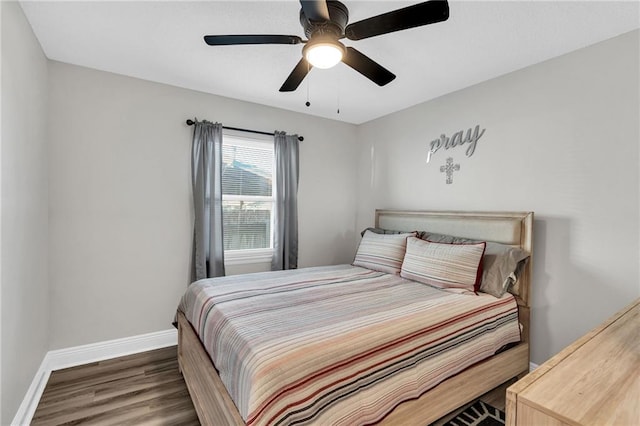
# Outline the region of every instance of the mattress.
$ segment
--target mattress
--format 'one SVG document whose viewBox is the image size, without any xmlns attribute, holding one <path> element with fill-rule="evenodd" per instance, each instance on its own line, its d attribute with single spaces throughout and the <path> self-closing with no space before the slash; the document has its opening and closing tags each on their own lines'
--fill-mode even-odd
<svg viewBox="0 0 640 426">
<path fill-rule="evenodd" d="M 357 425 L 377 422 L 402 401 L 415 398 L 447 378 L 492 355 L 503 346 L 520 340 L 516 301 L 508 294 L 499 299 L 487 294 L 465 295 L 451 293 L 393 275 L 349 265 L 339 265 L 205 279 L 191 284 L 182 298 L 179 308 L 196 331 L 242 417 L 248 425 L 331 424 Z"/>
</svg>

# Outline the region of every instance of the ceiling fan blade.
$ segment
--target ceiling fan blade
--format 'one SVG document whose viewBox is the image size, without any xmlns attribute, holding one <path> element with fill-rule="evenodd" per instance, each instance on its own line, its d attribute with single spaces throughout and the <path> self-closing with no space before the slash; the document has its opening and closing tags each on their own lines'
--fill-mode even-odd
<svg viewBox="0 0 640 426">
<path fill-rule="evenodd" d="M 316 21 L 330 20 L 329 12 L 326 0 L 300 0 L 301 5 L 305 15 L 309 20 Z"/>
<path fill-rule="evenodd" d="M 349 66 L 380 86 L 384 86 L 394 80 L 396 76 L 388 70 L 357 50 L 351 47 L 347 47 L 347 54 L 343 57 L 342 61 Z"/>
<path fill-rule="evenodd" d="M 393 11 L 353 23 L 349 25 L 345 28 L 345 36 L 351 40 L 359 40 L 379 35 L 444 21 L 448 19 L 449 15 L 449 7 L 446 0 L 432 0 Z"/>
<path fill-rule="evenodd" d="M 279 90 L 281 92 L 288 92 L 295 91 L 304 79 L 310 70 L 313 66 L 307 62 L 307 60 L 303 57 L 298 63 L 290 74 L 285 81 Z"/>
<path fill-rule="evenodd" d="M 300 37 L 292 35 L 204 35 L 204 40 L 207 44 L 212 46 L 225 45 L 236 45 L 259 44 L 296 44 L 303 43 L 303 41 Z"/>
</svg>

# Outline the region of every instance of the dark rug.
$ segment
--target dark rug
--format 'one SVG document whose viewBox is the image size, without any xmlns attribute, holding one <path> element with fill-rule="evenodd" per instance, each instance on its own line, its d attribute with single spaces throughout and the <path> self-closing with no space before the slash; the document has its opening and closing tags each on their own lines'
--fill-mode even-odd
<svg viewBox="0 0 640 426">
<path fill-rule="evenodd" d="M 505 413 L 502 411 L 490 405 L 478 400 L 467 408 L 456 417 L 445 424 L 445 426 L 504 426 L 505 422 Z"/>
</svg>

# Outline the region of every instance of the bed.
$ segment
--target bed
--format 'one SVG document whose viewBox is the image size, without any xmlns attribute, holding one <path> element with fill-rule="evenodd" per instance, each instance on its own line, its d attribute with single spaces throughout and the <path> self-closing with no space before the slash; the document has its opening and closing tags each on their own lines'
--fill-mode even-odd
<svg viewBox="0 0 640 426">
<path fill-rule="evenodd" d="M 311 269 L 302 281 L 274 279 L 279 273 L 251 277 L 253 284 L 239 297 L 233 290 L 242 277 L 225 277 L 215 289 L 218 302 L 211 316 L 219 315 L 219 306 L 228 306 L 231 317 L 244 319 L 249 311 L 271 311 L 270 303 L 278 304 L 285 292 L 297 295 L 296 306 L 314 306 L 304 317 L 308 320 L 298 329 L 288 329 L 285 320 L 278 327 L 277 343 L 262 339 L 261 323 L 274 321 L 269 312 L 261 312 L 264 316 L 227 326 L 227 319 L 217 322 L 226 325 L 206 328 L 200 318 L 205 311 L 203 298 L 213 298 L 202 290 L 192 296 L 198 308 L 179 310 L 177 315 L 179 334 L 178 356 L 179 364 L 201 423 L 207 425 L 282 424 L 310 421 L 319 424 L 345 423 L 386 424 L 428 424 L 510 379 L 527 374 L 529 366 L 529 293 L 532 262 L 530 256 L 510 294 L 499 299 L 492 296 L 422 295 L 426 286 L 396 276 L 347 265 Z M 414 361 L 420 345 L 435 344 L 437 339 L 422 337 L 422 318 L 415 308 L 416 304 L 443 304 L 450 310 L 458 310 L 461 303 L 479 303 L 483 298 L 499 315 L 515 317 L 519 342 L 515 344 L 513 325 L 496 327 L 490 325 L 497 314 L 485 307 L 464 309 L 489 312 L 481 321 L 498 336 L 495 341 L 486 340 L 459 356 L 466 362 L 443 378 L 424 370 L 410 370 L 424 382 L 398 385 L 411 388 L 397 400 L 383 394 L 407 368 L 387 375 L 381 365 L 393 356 L 378 358 L 358 352 L 349 353 L 349 342 L 361 341 L 370 334 L 387 339 L 395 354 L 412 352 Z M 531 255 L 533 214 L 529 212 L 465 212 L 376 210 L 374 227 L 405 231 L 421 230 L 498 243 L 523 249 Z M 344 287 L 343 274 L 350 275 L 349 294 L 352 312 L 340 311 L 349 327 L 341 328 L 331 323 L 323 325 L 320 332 L 305 326 L 319 321 L 317 311 L 327 312 L 335 308 L 325 302 L 330 297 L 324 287 Z M 235 337 L 238 350 L 254 356 L 255 349 L 245 345 L 248 335 L 269 353 L 267 361 L 253 361 L 252 368 L 240 367 L 236 355 L 223 353 L 218 337 L 240 327 L 246 334 Z M 286 350 L 289 336 L 297 333 L 303 336 L 303 353 L 312 353 L 313 380 L 307 378 L 296 366 L 271 357 Z M 385 315 L 391 323 L 415 324 L 415 329 L 402 331 L 410 340 L 386 336 L 381 324 Z M 229 377 L 244 378 L 251 374 L 261 379 L 256 388 L 266 392 L 247 395 L 243 381 L 234 386 Z M 346 358 L 336 359 L 315 340 L 319 334 L 326 335 L 331 347 L 340 347 Z M 298 400 L 287 400 L 292 384 L 313 382 Z M 442 335 L 453 336 L 459 341 L 466 340 L 469 325 L 461 324 L 459 329 L 442 329 Z M 397 303 L 385 309 L 388 315 L 371 314 L 369 305 L 383 299 Z M 507 349 L 488 357 L 473 358 L 480 349 L 494 353 L 500 342 L 512 341 Z M 368 366 L 341 369 L 354 358 L 370 359 Z M 343 408 L 357 405 L 364 407 L 353 419 Z M 239 305 L 239 300 L 247 297 L 261 296 L 257 304 Z M 438 371 L 450 361 L 429 355 Z M 294 376 L 287 386 L 275 384 L 285 372 Z M 319 400 L 305 405 L 295 405 L 319 395 Z M 429 354 L 440 352 L 439 346 L 428 347 Z M 328 370 L 342 377 L 327 379 Z M 403 308 L 412 299 L 416 300 L 409 309 Z M 351 381 L 356 370 L 363 375 Z M 416 347 L 397 346 L 399 341 Z M 302 318 L 300 312 L 284 311 Z M 287 362 L 296 358 L 286 353 Z M 364 288 L 371 292 L 362 298 Z M 412 363 L 412 369 L 424 364 Z M 215 369 L 212 356 L 220 367 Z M 440 324 L 453 322 L 443 319 Z M 378 352 L 370 347 L 370 354 Z M 203 344 L 196 330 L 202 335 Z"/>
</svg>

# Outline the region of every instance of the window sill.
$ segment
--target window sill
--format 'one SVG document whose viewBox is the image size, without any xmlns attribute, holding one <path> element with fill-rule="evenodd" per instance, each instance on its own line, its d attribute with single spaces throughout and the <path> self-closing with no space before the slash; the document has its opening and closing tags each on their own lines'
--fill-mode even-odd
<svg viewBox="0 0 640 426">
<path fill-rule="evenodd" d="M 253 249 L 251 250 L 232 250 L 224 252 L 225 265 L 237 265 L 246 264 L 267 263 L 271 263 L 273 256 L 273 249 Z"/>
</svg>

